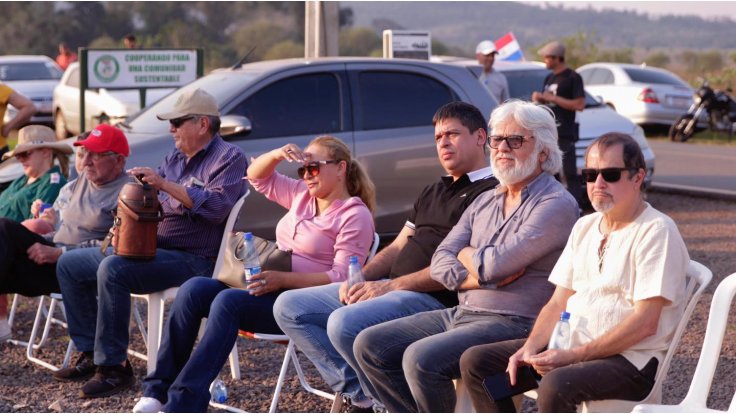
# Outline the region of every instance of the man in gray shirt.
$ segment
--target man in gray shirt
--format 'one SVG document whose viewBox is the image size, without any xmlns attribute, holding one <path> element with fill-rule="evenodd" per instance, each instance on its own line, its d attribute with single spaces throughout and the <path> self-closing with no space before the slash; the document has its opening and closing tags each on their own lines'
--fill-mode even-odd
<svg viewBox="0 0 736 414">
<path fill-rule="evenodd" d="M 43 236 L 32 232 L 19 223 L 8 219 L 0 219 L 0 293 L 18 293 L 28 296 L 38 296 L 60 291 L 56 276 L 56 261 L 67 250 L 98 245 L 108 232 L 113 222 L 112 210 L 116 207 L 118 194 L 128 178 L 124 172 L 125 162 L 129 152 L 127 139 L 121 130 L 107 125 L 101 125 L 93 129 L 86 140 L 74 143 L 82 148 L 78 153 L 82 156 L 82 173 L 65 187 L 66 195 L 58 199 L 53 209 L 47 209 L 44 214 L 51 215 L 52 221 L 57 221 L 55 210 L 60 212 L 58 231 Z M 10 328 L 3 329 L 7 321 L 7 309 L 0 309 L 0 336 L 10 336 Z"/>
<path fill-rule="evenodd" d="M 390 412 L 453 412 L 456 400 L 453 379 L 460 378 L 459 360 L 465 350 L 475 345 L 526 337 L 539 311 L 549 298 L 554 288 L 547 279 L 564 246 L 578 215 L 577 202 L 552 176 L 561 168 L 561 154 L 558 147 L 555 122 L 549 110 L 527 102 L 512 101 L 497 108 L 491 115 L 491 160 L 494 172 L 501 184 L 494 190 L 482 194 L 469 206 L 455 226 L 436 250 L 430 266 L 431 277 L 449 289 L 458 291 L 459 306 L 449 309 L 426 312 L 377 325 L 361 332 L 356 339 L 354 349 L 359 364 L 376 390 L 376 396 Z"/>
<path fill-rule="evenodd" d="M 479 80 L 488 90 L 493 97 L 497 100 L 499 104 L 504 102 L 510 99 L 508 82 L 505 76 L 501 73 L 493 69 L 495 59 L 498 54 L 494 43 L 489 40 L 484 40 L 477 45 L 476 50 L 476 58 L 483 70 L 479 76 Z"/>
</svg>

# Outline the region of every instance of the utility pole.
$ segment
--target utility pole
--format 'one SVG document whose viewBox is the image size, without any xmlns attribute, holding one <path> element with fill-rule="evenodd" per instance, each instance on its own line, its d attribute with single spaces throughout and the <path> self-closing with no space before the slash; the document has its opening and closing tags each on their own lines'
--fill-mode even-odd
<svg viewBox="0 0 736 414">
<path fill-rule="evenodd" d="M 338 55 L 339 13 L 339 2 L 335 1 L 325 1 L 315 0 L 315 1 L 305 1 L 305 58 L 312 58 Z"/>
</svg>

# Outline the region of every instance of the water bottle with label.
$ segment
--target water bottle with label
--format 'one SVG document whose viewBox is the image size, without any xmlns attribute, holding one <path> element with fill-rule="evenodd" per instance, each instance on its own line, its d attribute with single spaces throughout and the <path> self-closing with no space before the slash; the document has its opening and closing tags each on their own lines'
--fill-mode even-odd
<svg viewBox="0 0 736 414">
<path fill-rule="evenodd" d="M 548 349 L 569 349 L 571 340 L 571 328 L 569 323 L 570 313 L 563 311 L 560 316 L 560 320 L 556 324 L 553 331 L 548 345 Z"/>
<path fill-rule="evenodd" d="M 211 401 L 222 404 L 227 400 L 228 396 L 227 389 L 224 383 L 221 379 L 217 378 L 211 384 L 209 389 L 211 396 Z"/>
<path fill-rule="evenodd" d="M 365 281 L 364 277 L 362 273 L 362 269 L 360 264 L 358 260 L 358 256 L 350 256 L 349 260 L 348 277 L 348 286 L 349 288 L 358 283 L 361 283 Z"/>
<path fill-rule="evenodd" d="M 256 250 L 252 233 L 246 232 L 243 236 L 244 243 L 241 252 L 241 257 L 243 261 L 244 273 L 244 283 L 246 286 L 252 282 L 253 277 L 261 272 L 258 254 Z M 253 289 L 246 289 L 250 292 Z"/>
</svg>

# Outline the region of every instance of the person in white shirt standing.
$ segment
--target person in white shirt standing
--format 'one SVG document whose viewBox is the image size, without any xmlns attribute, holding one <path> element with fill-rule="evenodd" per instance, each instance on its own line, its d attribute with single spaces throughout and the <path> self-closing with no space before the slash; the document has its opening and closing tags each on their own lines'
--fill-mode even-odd
<svg viewBox="0 0 736 414">
<path fill-rule="evenodd" d="M 662 361 L 685 306 L 685 277 L 689 256 L 684 242 L 674 222 L 645 201 L 642 192 L 646 168 L 640 148 L 630 136 L 619 133 L 608 133 L 596 140 L 586 152 L 586 167 L 581 171 L 587 185 L 587 193 L 596 212 L 580 219 L 575 225 L 565 248 L 548 279 L 557 287 L 551 299 L 540 312 L 529 338 L 472 347 L 460 358 L 462 377 L 469 389 L 475 409 L 479 412 L 516 411 L 511 398 L 493 400 L 483 388 L 483 380 L 489 376 L 507 372 L 512 386 L 529 374 L 540 378 L 537 403 L 540 412 L 575 412 L 578 404 L 591 400 L 619 399 L 637 401 L 646 397 L 653 386 L 658 364 Z M 547 343 L 561 312 L 567 310 L 571 315 L 572 336 L 569 349 L 547 349 Z M 527 364 L 533 370 L 518 370 Z"/>
<path fill-rule="evenodd" d="M 483 71 L 479 77 L 479 81 L 487 88 L 490 93 L 497 101 L 500 104 L 510 99 L 508 82 L 504 75 L 497 71 L 493 70 L 493 66 L 497 52 L 494 42 L 489 40 L 484 40 L 479 43 L 476 48 L 476 58 L 479 64 L 483 67 Z"/>
</svg>

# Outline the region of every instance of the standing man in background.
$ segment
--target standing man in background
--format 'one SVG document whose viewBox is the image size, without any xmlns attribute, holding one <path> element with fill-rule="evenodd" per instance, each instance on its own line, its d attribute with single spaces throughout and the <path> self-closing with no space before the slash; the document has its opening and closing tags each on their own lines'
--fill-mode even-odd
<svg viewBox="0 0 736 414">
<path fill-rule="evenodd" d="M 545 79 L 543 92 L 533 92 L 532 101 L 546 105 L 553 111 L 557 122 L 559 146 L 563 153 L 563 172 L 567 189 L 581 205 L 582 199 L 582 193 L 581 184 L 577 172 L 575 144 L 579 137 L 579 125 L 576 121 L 576 111 L 583 111 L 585 106 L 585 98 L 582 78 L 573 70 L 567 67 L 565 61 L 565 47 L 560 42 L 554 41 L 547 44 L 538 51 L 539 55 L 543 57 L 546 67 L 552 71 Z"/>
<path fill-rule="evenodd" d="M 77 61 L 79 56 L 75 53 L 68 47 L 66 43 L 62 42 L 58 45 L 59 53 L 55 61 L 60 66 L 62 70 L 66 70 L 69 65 L 70 64 Z"/>
<path fill-rule="evenodd" d="M 8 151 L 7 138 L 11 131 L 17 129 L 21 126 L 25 125 L 36 112 L 36 108 L 32 101 L 20 94 L 16 92 L 7 85 L 0 83 L 0 157 Z M 18 110 L 16 116 L 6 123 L 3 122 L 8 103 Z"/>
<path fill-rule="evenodd" d="M 493 70 L 493 66 L 497 52 L 494 42 L 488 40 L 484 40 L 479 43 L 476 48 L 476 58 L 479 64 L 483 67 L 483 71 L 479 77 L 479 81 L 483 84 L 497 101 L 500 104 L 509 99 L 509 88 L 507 80 L 505 76 L 499 72 Z"/>
</svg>

